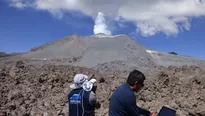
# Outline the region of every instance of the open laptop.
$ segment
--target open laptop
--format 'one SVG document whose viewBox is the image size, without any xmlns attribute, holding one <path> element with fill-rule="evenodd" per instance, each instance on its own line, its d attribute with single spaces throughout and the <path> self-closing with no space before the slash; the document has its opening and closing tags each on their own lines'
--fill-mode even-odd
<svg viewBox="0 0 205 116">
<path fill-rule="evenodd" d="M 176 111 L 167 107 L 163 106 L 160 111 L 158 115 L 159 116 L 176 116 Z"/>
</svg>

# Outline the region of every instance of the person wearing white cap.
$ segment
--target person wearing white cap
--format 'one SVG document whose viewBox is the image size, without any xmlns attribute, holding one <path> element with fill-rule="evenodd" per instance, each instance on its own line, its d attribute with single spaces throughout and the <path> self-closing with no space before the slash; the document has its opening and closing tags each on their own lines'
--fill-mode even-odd
<svg viewBox="0 0 205 116">
<path fill-rule="evenodd" d="M 76 74 L 74 77 L 74 83 L 70 85 L 70 88 L 73 90 L 68 94 L 69 108 L 69 116 L 95 116 L 95 108 L 99 108 L 100 106 L 98 102 L 97 101 L 95 93 L 97 87 L 94 83 L 96 82 L 96 79 L 94 79 L 88 80 L 88 76 L 83 74 Z"/>
</svg>

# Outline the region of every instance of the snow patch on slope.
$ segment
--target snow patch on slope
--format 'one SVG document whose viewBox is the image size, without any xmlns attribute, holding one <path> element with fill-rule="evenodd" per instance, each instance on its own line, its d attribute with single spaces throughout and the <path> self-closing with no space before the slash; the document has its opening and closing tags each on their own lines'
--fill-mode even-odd
<svg viewBox="0 0 205 116">
<path fill-rule="evenodd" d="M 146 50 L 147 52 L 151 54 L 156 54 L 160 52 L 150 50 Z"/>
</svg>

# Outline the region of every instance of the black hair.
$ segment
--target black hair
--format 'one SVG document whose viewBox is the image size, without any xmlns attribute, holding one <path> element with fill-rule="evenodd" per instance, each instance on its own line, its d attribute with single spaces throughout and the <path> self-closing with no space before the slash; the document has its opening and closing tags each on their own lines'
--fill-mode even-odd
<svg viewBox="0 0 205 116">
<path fill-rule="evenodd" d="M 141 83 L 143 83 L 145 79 L 145 77 L 143 73 L 138 70 L 134 70 L 131 72 L 130 73 L 127 79 L 127 83 L 131 86 L 133 86 L 136 82 Z"/>
</svg>

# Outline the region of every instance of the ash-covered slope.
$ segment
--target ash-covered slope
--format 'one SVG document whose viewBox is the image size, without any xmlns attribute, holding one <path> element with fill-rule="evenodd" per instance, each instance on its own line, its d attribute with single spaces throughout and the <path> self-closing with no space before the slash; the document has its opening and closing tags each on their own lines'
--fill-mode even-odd
<svg viewBox="0 0 205 116">
<path fill-rule="evenodd" d="M 107 35 L 99 34 L 100 35 L 89 36 L 81 37 L 83 36 L 78 36 L 74 35 L 61 40 L 55 42 L 51 44 L 47 44 L 43 46 L 31 51 L 24 55 L 24 57 L 35 59 L 42 59 L 42 58 L 46 60 L 57 59 L 64 59 L 75 58 L 75 62 L 73 63 L 72 61 L 72 64 L 85 67 L 93 67 L 104 63 L 116 61 L 128 61 L 135 65 L 145 63 L 153 63 L 151 55 L 147 53 L 145 48 L 137 43 L 126 35 L 108 36 Z M 138 61 L 139 62 L 134 62 L 134 61 Z"/>
<path fill-rule="evenodd" d="M 152 69 L 161 68 L 157 66 L 162 66 L 166 67 L 170 66 L 174 66 L 178 67 L 187 65 L 188 67 L 193 65 L 205 68 L 205 62 L 194 58 L 177 55 L 172 55 L 167 53 L 163 53 L 147 50 L 142 46 L 128 36 L 124 35 L 120 35 L 110 36 L 102 34 L 97 35 L 89 36 L 81 36 L 73 35 L 57 41 L 49 44 L 46 44 L 42 46 L 34 48 L 27 53 L 22 56 L 25 58 L 38 60 L 42 60 L 45 62 L 50 61 L 55 64 L 58 63 L 68 65 L 72 65 L 90 68 L 97 68 L 98 70 L 109 71 L 117 71 L 115 70 L 128 71 L 134 69 L 139 69 L 143 71 L 149 71 Z"/>
<path fill-rule="evenodd" d="M 203 68 L 205 68 L 205 61 L 203 61 L 192 57 L 177 55 L 178 54 L 174 54 L 176 55 L 167 53 L 159 52 L 155 51 L 147 50 L 148 54 L 149 52 L 150 54 L 155 61 L 158 65 L 161 65 L 166 67 L 171 66 L 179 67 L 184 66 L 197 66 Z"/>
</svg>

